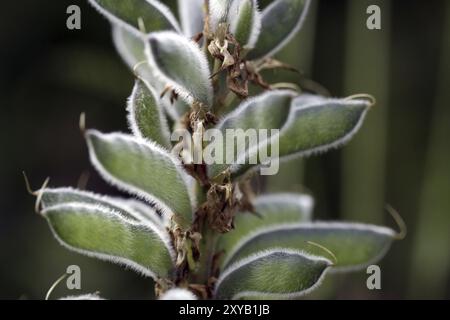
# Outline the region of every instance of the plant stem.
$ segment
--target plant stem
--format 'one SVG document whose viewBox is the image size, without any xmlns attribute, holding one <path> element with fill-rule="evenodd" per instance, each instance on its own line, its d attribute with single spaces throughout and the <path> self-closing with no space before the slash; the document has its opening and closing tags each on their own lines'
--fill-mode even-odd
<svg viewBox="0 0 450 320">
<path fill-rule="evenodd" d="M 199 264 L 198 279 L 200 283 L 207 284 L 209 279 L 212 275 L 211 273 L 212 269 L 213 256 L 214 256 L 216 244 L 218 236 L 218 233 L 209 227 L 209 226 L 206 222 L 202 230 L 201 253 Z"/>
</svg>

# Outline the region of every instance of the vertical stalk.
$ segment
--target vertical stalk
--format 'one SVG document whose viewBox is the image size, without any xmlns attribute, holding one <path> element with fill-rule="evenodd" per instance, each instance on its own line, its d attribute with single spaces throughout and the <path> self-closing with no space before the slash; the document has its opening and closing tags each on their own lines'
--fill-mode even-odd
<svg viewBox="0 0 450 320">
<path fill-rule="evenodd" d="M 205 223 L 202 230 L 201 253 L 199 264 L 198 277 L 198 281 L 203 284 L 207 284 L 209 279 L 212 275 L 211 273 L 213 260 L 218 234 L 218 233 L 211 229 L 207 223 Z"/>
<path fill-rule="evenodd" d="M 445 27 L 442 39 L 442 49 L 439 68 L 439 80 L 434 102 L 436 106 L 431 124 L 431 132 L 429 140 L 424 179 L 420 198 L 419 213 L 417 224 L 417 230 L 414 236 L 411 263 L 411 270 L 409 276 L 409 298 L 441 299 L 445 297 L 447 286 L 450 279 L 450 235 L 449 231 L 450 219 L 450 200 L 448 196 L 450 188 L 450 172 L 449 168 L 450 158 L 450 152 L 448 141 L 450 134 L 450 94 L 448 88 L 450 81 L 450 2 L 445 2 L 446 11 L 445 18 Z"/>
<path fill-rule="evenodd" d="M 346 42 L 345 75 L 344 85 L 346 95 L 357 93 L 369 93 L 376 98 L 377 104 L 370 112 L 363 127 L 350 144 L 342 150 L 341 212 L 346 220 L 358 220 L 371 223 L 381 224 L 383 220 L 385 200 L 386 153 L 387 137 L 387 115 L 389 94 L 390 34 L 390 2 L 385 0 L 350 0 L 348 4 L 347 12 L 348 18 Z M 366 26 L 367 15 L 365 10 L 371 5 L 378 5 L 381 10 L 381 30 L 369 30 Z"/>
</svg>

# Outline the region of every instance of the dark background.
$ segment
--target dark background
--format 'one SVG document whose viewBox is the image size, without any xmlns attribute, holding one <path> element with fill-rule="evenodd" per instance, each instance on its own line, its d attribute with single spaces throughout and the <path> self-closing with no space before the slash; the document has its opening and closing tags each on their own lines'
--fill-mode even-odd
<svg viewBox="0 0 450 320">
<path fill-rule="evenodd" d="M 269 190 L 309 190 L 316 198 L 315 216 L 319 219 L 341 219 L 395 226 L 384 209 L 386 202 L 395 207 L 406 221 L 410 232 L 406 239 L 395 243 L 382 262 L 382 291 L 367 291 L 365 272 L 332 276 L 312 298 L 366 298 L 370 299 L 421 298 L 450 298 L 450 292 L 450 27 L 450 1 L 315 0 L 303 31 L 278 57 L 302 70 L 303 75 L 281 72 L 266 74 L 268 78 L 302 82 L 307 77 L 323 85 L 335 96 L 347 96 L 354 93 L 371 93 L 379 100 L 357 138 L 344 148 L 319 156 L 285 165 L 280 174 L 260 185 Z M 67 251 L 56 243 L 43 219 L 33 212 L 34 198 L 26 193 L 22 170 L 26 171 L 34 188 L 38 189 L 46 177 L 51 176 L 51 186 L 75 186 L 83 172 L 91 173 L 87 188 L 102 193 L 117 193 L 102 181 L 90 166 L 84 142 L 78 128 L 78 119 L 81 112 L 86 112 L 88 126 L 104 131 L 126 131 L 125 102 L 132 89 L 133 78 L 113 49 L 108 23 L 83 1 L 24 0 L 3 2 L 0 16 L 0 299 L 42 299 L 50 285 L 73 263 L 82 268 L 82 293 L 100 291 L 106 298 L 152 298 L 152 282 L 114 265 L 89 259 Z M 366 7 L 377 3 L 382 9 L 382 31 L 366 30 Z M 76 3 L 82 10 L 82 29 L 77 31 L 66 30 L 66 7 Z M 81 293 L 67 291 L 62 284 L 52 297 Z"/>
</svg>

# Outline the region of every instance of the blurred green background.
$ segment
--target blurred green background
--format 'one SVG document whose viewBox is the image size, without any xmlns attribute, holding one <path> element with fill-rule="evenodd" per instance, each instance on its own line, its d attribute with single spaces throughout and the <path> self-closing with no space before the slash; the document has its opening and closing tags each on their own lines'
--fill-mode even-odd
<svg viewBox="0 0 450 320">
<path fill-rule="evenodd" d="M 406 239 L 396 243 L 381 263 L 382 273 L 382 290 L 368 291 L 365 271 L 331 276 L 311 298 L 363 299 L 450 298 L 450 1 L 315 0 L 303 30 L 278 57 L 300 69 L 301 75 L 281 71 L 265 74 L 268 79 L 307 83 L 309 78 L 323 85 L 334 96 L 347 96 L 354 93 L 371 93 L 379 100 L 357 137 L 345 148 L 307 159 L 284 164 L 279 176 L 259 181 L 258 191 L 308 191 L 316 197 L 315 216 L 319 219 L 341 219 L 396 226 L 383 208 L 387 202 L 398 210 L 408 225 L 409 233 Z M 83 172 L 90 172 L 87 188 L 102 193 L 118 193 L 103 182 L 90 166 L 85 145 L 78 128 L 78 119 L 81 112 L 86 112 L 88 126 L 104 131 L 126 131 L 125 104 L 133 86 L 133 78 L 113 49 L 108 23 L 82 0 L 24 0 L 19 2 L 9 1 L 2 4 L 0 21 L 0 299 L 42 299 L 50 285 L 72 264 L 80 265 L 82 272 L 82 291 L 70 292 L 62 285 L 55 290 L 53 297 L 99 291 L 107 298 L 145 299 L 153 296 L 152 282 L 117 266 L 83 257 L 65 250 L 52 238 L 46 222 L 34 213 L 34 198 L 27 194 L 21 172 L 26 171 L 35 189 L 49 176 L 52 186 L 76 185 Z M 82 8 L 82 30 L 66 30 L 66 7 L 75 3 Z M 380 5 L 382 15 L 382 30 L 369 31 L 366 27 L 366 8 L 372 4 Z"/>
</svg>

